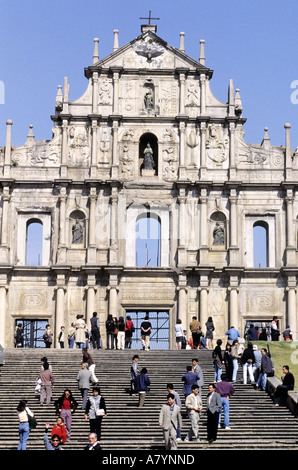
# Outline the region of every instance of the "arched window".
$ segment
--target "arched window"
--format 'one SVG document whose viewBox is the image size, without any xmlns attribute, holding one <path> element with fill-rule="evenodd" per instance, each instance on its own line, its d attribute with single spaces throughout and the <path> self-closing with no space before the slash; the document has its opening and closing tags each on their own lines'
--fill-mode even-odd
<svg viewBox="0 0 298 470">
<path fill-rule="evenodd" d="M 138 217 L 136 225 L 136 266 L 143 267 L 156 267 L 161 265 L 161 223 L 159 217 L 152 213 L 148 212 Z"/>
<path fill-rule="evenodd" d="M 43 226 L 42 222 L 38 219 L 31 219 L 27 221 L 26 228 L 26 266 L 38 266 L 42 265 L 43 240 Z"/>
<path fill-rule="evenodd" d="M 139 152 L 140 170 L 143 175 L 143 170 L 153 172 L 156 176 L 158 173 L 158 142 L 157 138 L 154 134 L 150 133 L 146 133 L 141 136 L 139 143 Z"/>
<path fill-rule="evenodd" d="M 254 223 L 253 228 L 253 249 L 254 263 L 254 267 L 269 267 L 269 259 L 268 252 L 269 254 L 268 235 L 269 230 L 267 222 L 259 221 Z"/>
</svg>

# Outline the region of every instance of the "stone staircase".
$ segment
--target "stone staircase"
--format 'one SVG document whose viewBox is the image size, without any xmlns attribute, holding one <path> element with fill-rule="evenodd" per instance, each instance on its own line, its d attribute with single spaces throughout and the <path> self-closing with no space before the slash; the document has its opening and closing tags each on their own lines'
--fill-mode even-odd
<svg viewBox="0 0 298 470">
<path fill-rule="evenodd" d="M 205 406 L 208 387 L 208 383 L 213 381 L 214 370 L 212 365 L 211 352 L 206 350 L 195 351 L 171 351 L 155 350 L 147 351 L 127 350 L 123 351 L 89 350 L 96 361 L 96 372 L 101 388 L 101 392 L 107 403 L 108 417 L 103 421 L 101 445 L 104 451 L 121 450 L 163 450 L 163 437 L 158 421 L 159 412 L 162 404 L 166 402 L 166 383 L 171 382 L 180 394 L 183 405 L 182 409 L 183 421 L 182 438 L 184 439 L 189 427 L 189 421 L 185 413 L 184 401 L 181 378 L 193 357 L 197 356 L 204 373 L 205 386 L 203 390 L 202 399 Z M 83 450 L 88 441 L 89 423 L 84 420 L 80 394 L 77 388 L 76 376 L 80 369 L 81 351 L 76 349 L 6 349 L 5 354 L 5 365 L 1 368 L 0 385 L 0 450 L 16 450 L 18 443 L 18 422 L 16 408 L 20 399 L 27 399 L 29 406 L 34 412 L 38 422 L 37 428 L 31 431 L 27 447 L 28 450 L 44 450 L 43 435 L 45 423 L 49 421 L 51 426 L 56 422 L 54 405 L 40 407 L 38 397 L 34 392 L 36 379 L 40 370 L 40 358 L 46 356 L 53 369 L 55 380 L 53 400 L 60 396 L 65 388 L 69 388 L 79 403 L 79 407 L 73 416 L 71 441 L 63 446 L 67 450 Z M 216 450 L 298 450 L 298 422 L 286 407 L 275 407 L 267 393 L 241 383 L 242 374 L 240 366 L 239 383 L 235 385 L 236 391 L 230 402 L 230 431 L 219 429 L 217 441 L 210 445 L 206 440 L 206 414 L 202 413 L 200 424 L 200 438 L 204 440 L 200 443 L 179 441 L 178 445 L 181 450 L 207 449 Z M 150 392 L 146 397 L 144 408 L 138 408 L 138 397 L 129 395 L 130 380 L 129 375 L 132 356 L 136 353 L 140 356 L 139 365 L 147 368 L 151 383 Z"/>
</svg>

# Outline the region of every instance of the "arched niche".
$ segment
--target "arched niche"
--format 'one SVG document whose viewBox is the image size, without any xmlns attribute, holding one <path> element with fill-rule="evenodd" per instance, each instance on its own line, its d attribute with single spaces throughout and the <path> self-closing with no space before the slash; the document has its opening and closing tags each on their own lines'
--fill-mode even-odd
<svg viewBox="0 0 298 470">
<path fill-rule="evenodd" d="M 139 163 L 140 173 L 144 176 L 151 176 L 158 175 L 158 140 L 156 136 L 152 133 L 145 133 L 140 137 L 139 144 Z"/>
<path fill-rule="evenodd" d="M 224 213 L 220 211 L 215 211 L 217 212 L 212 213 L 210 217 L 210 236 L 212 249 L 226 249 L 227 245 L 227 224 L 226 217 Z"/>
<path fill-rule="evenodd" d="M 77 246 L 81 247 L 84 246 L 86 237 L 85 232 L 86 234 L 86 230 L 85 215 L 82 211 L 77 209 L 72 212 L 69 216 L 69 220 L 70 224 L 69 225 L 70 229 L 69 233 L 70 241 L 70 245 L 73 247 Z"/>
</svg>

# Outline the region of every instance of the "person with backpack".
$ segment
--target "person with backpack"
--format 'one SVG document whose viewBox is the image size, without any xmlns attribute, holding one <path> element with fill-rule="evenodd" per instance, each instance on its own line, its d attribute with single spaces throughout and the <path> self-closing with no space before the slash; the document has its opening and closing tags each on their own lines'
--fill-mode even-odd
<svg viewBox="0 0 298 470">
<path fill-rule="evenodd" d="M 221 350 L 222 340 L 218 339 L 217 344 L 212 354 L 214 367 L 215 371 L 214 376 L 214 382 L 220 382 L 221 380 L 222 371 L 224 363 Z"/>
<path fill-rule="evenodd" d="M 131 349 L 133 332 L 135 331 L 135 328 L 130 316 L 128 316 L 126 317 L 125 328 L 125 348 L 127 348 Z"/>
</svg>

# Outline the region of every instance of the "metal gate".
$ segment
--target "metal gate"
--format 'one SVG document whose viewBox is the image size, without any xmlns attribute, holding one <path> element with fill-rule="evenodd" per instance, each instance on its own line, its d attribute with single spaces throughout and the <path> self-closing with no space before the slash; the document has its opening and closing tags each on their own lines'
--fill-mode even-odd
<svg viewBox="0 0 298 470">
<path fill-rule="evenodd" d="M 44 348 L 45 344 L 43 339 L 43 335 L 45 331 L 48 320 L 36 320 L 18 319 L 15 323 L 15 328 L 18 324 L 22 324 L 24 332 L 24 348 Z"/>
<path fill-rule="evenodd" d="M 142 346 L 140 338 L 141 334 L 141 324 L 144 320 L 146 315 L 149 315 L 149 320 L 152 326 L 150 338 L 150 349 L 169 349 L 169 311 L 126 311 L 126 314 L 130 316 L 134 324 L 135 328 L 135 332 L 133 333 L 132 348 L 135 349 L 142 349 Z"/>
</svg>

